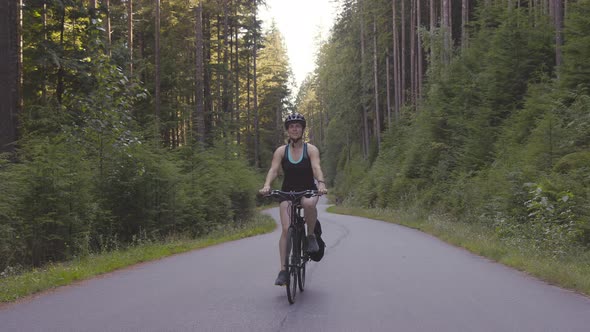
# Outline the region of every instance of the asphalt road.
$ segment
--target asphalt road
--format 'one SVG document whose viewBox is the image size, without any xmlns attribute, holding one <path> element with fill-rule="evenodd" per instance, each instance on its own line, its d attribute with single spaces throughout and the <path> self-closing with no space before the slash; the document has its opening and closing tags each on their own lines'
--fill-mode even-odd
<svg viewBox="0 0 590 332">
<path fill-rule="evenodd" d="M 306 291 L 298 294 L 295 305 L 288 305 L 284 288 L 273 285 L 278 269 L 278 229 L 273 233 L 223 244 L 140 265 L 40 295 L 0 309 L 0 331 L 404 331 L 495 331 L 590 331 L 590 298 L 546 284 L 519 272 L 449 245 L 418 231 L 374 220 L 329 214 L 320 206 L 320 215 L 327 245 L 325 259 L 308 267 Z M 273 209 L 268 212 L 276 217 L 279 210 Z"/>
</svg>

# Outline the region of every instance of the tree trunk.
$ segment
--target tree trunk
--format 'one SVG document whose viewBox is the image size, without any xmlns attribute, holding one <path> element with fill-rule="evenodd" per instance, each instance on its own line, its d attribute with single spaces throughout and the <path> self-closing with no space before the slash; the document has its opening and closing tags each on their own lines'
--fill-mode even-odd
<svg viewBox="0 0 590 332">
<path fill-rule="evenodd" d="M 133 54 L 133 0 L 127 0 L 127 12 L 128 18 L 127 16 L 128 32 L 128 37 L 129 71 L 129 77 L 131 78 L 133 75 L 133 59 L 134 61 Z"/>
<path fill-rule="evenodd" d="M 562 0 L 554 0 L 554 11 L 555 17 L 554 21 L 555 27 L 555 47 L 556 51 L 555 52 L 556 66 L 559 67 L 562 63 L 562 56 L 563 36 L 562 32 L 563 28 L 563 4 Z"/>
<path fill-rule="evenodd" d="M 275 118 L 275 144 L 278 146 L 282 144 L 283 140 L 283 123 L 281 113 L 281 109 L 280 105 L 276 105 Z"/>
<path fill-rule="evenodd" d="M 434 59 L 434 47 L 432 41 L 434 38 L 434 31 L 436 27 L 436 13 L 435 0 L 429 0 L 430 6 L 430 35 L 431 40 L 430 51 L 431 61 L 435 60 Z"/>
<path fill-rule="evenodd" d="M 155 58 L 155 106 L 156 128 L 156 132 L 158 136 L 160 132 L 160 106 L 161 102 L 160 89 L 160 29 L 160 0 L 155 0 Z"/>
<path fill-rule="evenodd" d="M 468 46 L 468 36 L 467 25 L 469 21 L 469 0 L 462 0 L 462 10 L 461 41 L 461 48 L 465 50 Z"/>
<path fill-rule="evenodd" d="M 448 64 L 450 61 L 451 44 L 452 36 L 450 21 L 450 16 L 451 0 L 442 0 L 442 10 L 441 8 L 442 16 L 442 23 L 441 25 L 443 37 L 443 42 L 442 57 L 443 63 Z"/>
<path fill-rule="evenodd" d="M 19 62 L 20 54 L 20 40 L 19 27 L 21 23 L 21 18 L 20 14 L 22 6 L 22 0 L 16 1 L 0 1 L 0 15 L 3 19 L 0 22 L 0 153 L 14 151 L 15 143 L 17 139 L 19 102 L 20 76 L 19 70 L 21 66 Z"/>
<path fill-rule="evenodd" d="M 228 54 L 229 58 L 228 77 L 228 84 L 227 86 L 229 98 L 230 112 L 229 120 L 230 128 L 230 136 L 232 143 L 236 141 L 235 113 L 236 114 L 238 105 L 235 105 L 234 92 L 235 94 L 235 81 L 234 77 L 237 76 L 235 71 L 234 45 L 238 40 L 234 40 L 234 36 L 235 20 L 238 19 L 234 16 L 233 5 L 234 7 L 233 0 L 229 0 L 228 14 L 231 9 L 232 22 L 233 23 L 228 25 Z"/>
<path fill-rule="evenodd" d="M 364 16 L 363 4 L 362 0 L 359 0 L 360 10 L 360 31 L 361 53 L 361 96 L 362 112 L 363 130 L 362 134 L 363 140 L 362 142 L 364 159 L 368 159 L 369 151 L 369 143 L 370 145 L 369 135 L 368 112 L 366 103 L 365 98 L 366 87 L 365 86 L 366 75 L 365 64 L 365 44 L 364 23 L 363 14 Z"/>
<path fill-rule="evenodd" d="M 232 99 L 231 97 L 232 91 L 230 87 L 230 82 L 229 53 L 229 49 L 231 45 L 229 41 L 230 37 L 229 28 L 229 15 L 228 0 L 224 0 L 222 5 L 223 7 L 223 45 L 223 75 L 222 110 L 222 117 L 224 136 L 228 138 L 228 126 L 230 126 L 233 119 L 232 103 Z"/>
<path fill-rule="evenodd" d="M 379 97 L 378 74 L 378 67 L 377 44 L 377 29 L 376 18 L 374 18 L 373 25 L 373 55 L 374 89 L 375 115 L 375 135 L 377 139 L 377 148 L 379 149 L 381 142 L 381 136 L 380 138 L 381 130 L 381 125 L 379 103 Z"/>
<path fill-rule="evenodd" d="M 390 73 L 391 72 L 390 67 L 390 61 L 389 50 L 387 50 L 385 60 L 386 58 L 386 91 L 387 113 L 387 126 L 391 128 L 391 95 L 390 90 L 391 86 L 390 81 L 391 76 Z"/>
<path fill-rule="evenodd" d="M 242 144 L 241 143 L 241 134 L 240 113 L 241 115 L 240 106 L 240 80 L 239 69 L 240 71 L 239 62 L 239 25 L 236 21 L 235 26 L 235 43 L 235 60 L 234 67 L 235 93 L 235 107 L 236 111 L 235 115 L 236 127 L 236 143 L 238 147 Z M 238 14 L 238 7 L 236 4 L 234 15 L 237 21 Z M 237 151 L 242 151 L 238 148 Z"/>
<path fill-rule="evenodd" d="M 214 118 L 213 117 L 213 102 L 214 104 L 212 89 L 212 73 L 211 66 L 204 66 L 204 116 L 205 126 L 204 130 L 205 140 L 206 145 L 213 144 L 213 137 L 212 135 Z M 211 59 L 211 19 L 210 14 L 206 11 L 204 6 L 202 13 L 203 17 L 203 46 L 204 64 L 208 64 L 212 62 Z M 204 0 L 201 0 L 204 5 Z"/>
<path fill-rule="evenodd" d="M 44 57 L 42 61 L 42 72 L 43 80 L 41 89 L 42 99 L 44 105 L 47 101 L 48 71 L 48 60 Z M 48 36 L 47 13 L 47 0 L 44 0 L 43 2 L 42 25 L 43 23 L 44 44 L 42 48 L 44 52 L 47 52 L 47 47 L 44 45 L 48 45 Z"/>
<path fill-rule="evenodd" d="M 416 17 L 416 4 L 417 0 L 411 0 L 410 19 L 410 94 L 410 101 L 411 105 L 416 106 L 417 95 L 416 68 L 416 38 L 417 34 Z"/>
<path fill-rule="evenodd" d="M 196 54 L 195 87 L 195 110 L 193 114 L 193 138 L 202 146 L 204 146 L 205 142 L 204 102 L 204 72 L 203 49 L 203 32 L 202 9 L 202 1 L 199 1 L 195 11 L 196 25 L 195 34 L 196 32 L 195 50 Z"/>
<path fill-rule="evenodd" d="M 56 98 L 59 104 L 63 103 L 62 102 L 62 98 L 64 91 L 64 79 L 65 71 L 63 67 L 63 63 L 60 62 L 57 74 Z M 60 47 L 63 52 L 65 47 L 64 44 L 65 24 L 65 20 L 66 12 L 65 7 L 62 6 L 60 16 Z"/>
<path fill-rule="evenodd" d="M 219 65 L 222 61 L 222 43 L 221 30 L 222 32 L 220 15 L 217 14 L 216 24 L 217 36 L 216 54 L 217 62 L 216 76 L 215 83 L 216 85 L 215 90 L 215 94 L 214 111 L 213 115 L 215 119 L 215 127 L 218 128 L 222 125 L 221 119 L 222 113 L 221 109 L 222 107 L 222 92 L 221 94 L 222 71 Z"/>
<path fill-rule="evenodd" d="M 110 9 L 110 0 L 105 0 L 106 19 L 105 21 L 106 39 L 106 43 L 107 53 L 110 57 L 111 53 L 111 30 Z"/>
<path fill-rule="evenodd" d="M 24 70 L 23 47 L 23 10 L 22 12 L 23 4 L 23 0 L 15 0 L 16 4 L 17 32 L 17 75 L 17 108 L 16 112 L 17 116 L 14 121 L 16 121 L 16 136 L 18 139 L 18 116 L 24 109 L 24 95 L 23 91 L 24 77 Z"/>
<path fill-rule="evenodd" d="M 406 15 L 405 4 L 406 0 L 400 0 L 401 4 L 401 54 L 400 52 L 401 64 L 400 73 L 401 77 L 400 81 L 401 85 L 401 104 L 403 105 L 406 100 L 406 84 L 407 80 L 406 67 L 406 53 L 407 55 L 406 48 Z"/>
<path fill-rule="evenodd" d="M 393 61 L 394 95 L 394 113 L 396 123 L 399 119 L 399 115 L 401 103 L 401 85 L 400 62 L 400 53 L 399 36 L 397 18 L 397 8 L 396 4 L 397 0 L 392 0 L 393 24 Z"/>
<path fill-rule="evenodd" d="M 137 39 L 138 46 L 138 59 L 140 63 L 144 61 L 145 59 L 145 50 L 146 38 L 145 31 L 144 31 L 140 29 L 138 35 L 138 41 Z M 147 70 L 143 70 L 139 72 L 141 73 L 141 74 L 139 78 L 146 83 L 148 80 Z"/>
<path fill-rule="evenodd" d="M 453 29 L 452 31 L 453 23 L 453 10 L 452 12 L 453 4 L 453 0 L 448 0 L 448 12 L 447 17 L 448 15 L 449 36 L 449 41 L 450 41 L 449 45 L 451 46 L 451 50 L 454 44 L 453 39 Z"/>
<path fill-rule="evenodd" d="M 421 98 L 422 92 L 423 68 L 423 52 L 421 40 L 420 36 L 416 30 L 417 59 L 417 66 L 416 68 L 417 72 L 416 85 L 417 83 L 416 90 L 416 98 L 418 102 Z M 416 0 L 417 6 L 416 25 L 418 29 L 421 25 L 421 0 Z"/>
<path fill-rule="evenodd" d="M 260 138 L 259 128 L 258 99 L 257 90 L 257 26 L 256 22 L 257 18 L 257 9 L 256 0 L 252 0 L 254 4 L 254 20 L 253 24 L 254 38 L 252 59 L 253 65 L 253 101 L 254 123 L 255 136 L 254 139 L 254 166 L 259 169 L 260 166 L 259 136 Z"/>
<path fill-rule="evenodd" d="M 252 144 L 252 136 L 251 127 L 252 123 L 251 104 L 251 88 L 252 84 L 251 79 L 251 56 L 253 52 L 248 52 L 247 60 L 246 65 L 246 113 L 247 111 L 246 118 L 246 122 L 245 126 L 246 134 L 246 144 L 249 149 Z"/>
</svg>

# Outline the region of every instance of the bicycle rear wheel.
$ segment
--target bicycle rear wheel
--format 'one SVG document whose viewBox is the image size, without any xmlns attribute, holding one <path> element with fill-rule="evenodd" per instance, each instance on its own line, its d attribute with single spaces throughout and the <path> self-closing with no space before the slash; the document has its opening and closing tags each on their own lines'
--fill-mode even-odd
<svg viewBox="0 0 590 332">
<path fill-rule="evenodd" d="M 293 228 L 289 228 L 287 239 L 287 256 L 285 260 L 287 263 L 287 271 L 289 271 L 289 280 L 286 288 L 288 301 L 291 305 L 295 302 L 297 290 L 298 282 L 297 261 L 298 243 L 296 233 Z"/>
</svg>

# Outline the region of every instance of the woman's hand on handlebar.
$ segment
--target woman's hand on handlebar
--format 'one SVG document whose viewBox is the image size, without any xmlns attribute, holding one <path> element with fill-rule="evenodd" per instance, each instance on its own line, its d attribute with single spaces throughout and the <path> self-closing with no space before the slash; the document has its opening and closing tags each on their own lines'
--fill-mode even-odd
<svg viewBox="0 0 590 332">
<path fill-rule="evenodd" d="M 271 187 L 266 185 L 264 186 L 259 191 L 259 193 L 264 196 L 268 196 L 269 195 L 271 191 Z"/>
<path fill-rule="evenodd" d="M 321 183 L 318 183 L 318 194 L 320 195 L 324 195 L 328 193 L 328 191 L 324 183 L 323 182 L 319 182 Z"/>
</svg>

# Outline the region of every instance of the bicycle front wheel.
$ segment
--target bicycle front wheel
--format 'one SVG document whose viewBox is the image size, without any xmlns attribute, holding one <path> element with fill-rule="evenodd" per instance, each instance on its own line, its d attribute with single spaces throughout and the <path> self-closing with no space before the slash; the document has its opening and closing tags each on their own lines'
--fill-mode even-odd
<svg viewBox="0 0 590 332">
<path fill-rule="evenodd" d="M 289 280 L 286 288 L 288 301 L 291 305 L 295 302 L 297 290 L 298 282 L 298 268 L 297 270 L 298 263 L 297 256 L 299 245 L 297 239 L 296 233 L 293 228 L 289 228 L 287 239 L 288 243 L 287 248 L 286 258 L 287 266 L 287 271 L 289 271 Z"/>
<path fill-rule="evenodd" d="M 306 242 L 305 229 L 302 229 L 299 234 L 299 246 L 297 253 L 300 257 L 299 262 L 299 268 L 297 269 L 298 279 L 298 285 L 301 292 L 304 291 L 306 271 L 306 247 L 307 249 Z"/>
<path fill-rule="evenodd" d="M 297 268 L 295 267 L 291 267 L 289 273 L 289 282 L 286 287 L 288 300 L 290 304 L 291 304 L 295 303 L 296 295 L 297 294 L 298 278 Z"/>
</svg>

